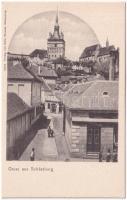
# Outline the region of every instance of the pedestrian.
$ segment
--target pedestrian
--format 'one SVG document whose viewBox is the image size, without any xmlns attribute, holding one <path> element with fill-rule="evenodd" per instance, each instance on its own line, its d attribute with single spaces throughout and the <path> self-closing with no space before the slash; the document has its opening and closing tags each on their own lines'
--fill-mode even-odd
<svg viewBox="0 0 127 200">
<path fill-rule="evenodd" d="M 100 150 L 99 155 L 99 162 L 102 162 L 102 152 Z"/>
<path fill-rule="evenodd" d="M 106 156 L 106 162 L 110 162 L 111 160 L 111 153 L 109 148 Z"/>
<path fill-rule="evenodd" d="M 51 129 L 49 125 L 48 130 L 48 137 L 52 136 L 51 135 Z"/>
<path fill-rule="evenodd" d="M 35 149 L 33 147 L 30 155 L 30 160 L 33 161 L 35 160 Z"/>
<path fill-rule="evenodd" d="M 51 137 L 55 136 L 54 135 L 54 133 L 52 129 L 51 130 Z"/>
</svg>

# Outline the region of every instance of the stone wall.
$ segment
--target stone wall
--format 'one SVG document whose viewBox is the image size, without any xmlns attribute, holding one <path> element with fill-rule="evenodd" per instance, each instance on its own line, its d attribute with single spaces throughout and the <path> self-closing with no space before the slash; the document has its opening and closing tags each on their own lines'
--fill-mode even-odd
<svg viewBox="0 0 127 200">
<path fill-rule="evenodd" d="M 87 125 L 85 124 L 80 124 L 82 123 L 74 124 L 73 122 L 72 127 L 71 142 L 71 152 L 72 156 L 80 157 L 84 157 L 86 156 L 87 142 Z"/>
</svg>

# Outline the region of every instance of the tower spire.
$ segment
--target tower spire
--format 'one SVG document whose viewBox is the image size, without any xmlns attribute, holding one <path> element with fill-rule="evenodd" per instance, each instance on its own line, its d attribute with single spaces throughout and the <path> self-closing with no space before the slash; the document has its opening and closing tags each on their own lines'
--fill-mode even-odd
<svg viewBox="0 0 127 200">
<path fill-rule="evenodd" d="M 56 19 L 54 29 L 54 33 L 53 34 L 55 38 L 59 38 L 59 30 L 58 17 L 58 8 L 57 6 Z"/>
<path fill-rule="evenodd" d="M 58 24 L 58 7 L 57 5 L 56 17 L 56 24 Z"/>
</svg>

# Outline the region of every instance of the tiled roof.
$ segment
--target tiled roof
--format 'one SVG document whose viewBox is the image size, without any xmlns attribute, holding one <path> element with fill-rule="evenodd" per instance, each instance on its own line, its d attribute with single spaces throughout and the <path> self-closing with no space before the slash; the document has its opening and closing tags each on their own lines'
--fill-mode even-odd
<svg viewBox="0 0 127 200">
<path fill-rule="evenodd" d="M 74 102 L 77 98 L 79 98 L 80 95 L 89 87 L 91 87 L 89 86 L 93 83 L 90 82 L 85 83 L 87 84 L 82 83 L 84 84 L 73 84 L 73 86 L 68 90 L 66 90 L 68 91 L 64 93 L 64 101 L 65 105 L 69 106 L 70 107 Z"/>
<path fill-rule="evenodd" d="M 112 46 L 100 48 L 99 51 L 99 52 L 98 56 L 109 55 L 111 50 L 114 50 L 115 48 L 113 45 Z"/>
<path fill-rule="evenodd" d="M 40 77 L 39 78 L 38 71 L 38 65 L 30 64 L 32 65 L 30 65 L 28 70 L 31 71 L 32 74 L 38 79 L 39 79 L 40 82 L 41 80 L 42 86 L 42 90 L 47 91 L 51 91 L 51 88 L 50 87 L 46 82 L 42 76 Z"/>
<path fill-rule="evenodd" d="M 40 57 L 38 58 L 42 59 L 47 57 L 47 50 L 41 49 L 35 49 L 30 55 L 30 57 Z"/>
<path fill-rule="evenodd" d="M 41 76 L 45 78 L 48 77 L 52 77 L 57 78 L 57 74 L 56 73 L 53 69 L 49 69 L 46 67 L 40 66 L 40 75 L 38 76 Z"/>
<path fill-rule="evenodd" d="M 39 76 L 42 77 L 46 78 L 47 77 L 53 77 L 57 78 L 57 74 L 56 73 L 53 69 L 49 69 L 46 67 L 39 65 L 41 66 L 32 64 L 31 65 L 29 68 L 34 74 Z M 39 72 L 39 66 L 40 68 L 40 75 Z"/>
<path fill-rule="evenodd" d="M 100 47 L 100 45 L 95 45 L 87 47 L 86 47 L 80 57 L 81 58 L 85 58 L 93 56 L 96 54 L 97 47 L 99 46 L 99 51 L 98 56 L 108 55 L 110 52 L 110 51 L 115 50 L 115 47 L 112 45 L 108 47 Z"/>
<path fill-rule="evenodd" d="M 30 108 L 17 94 L 13 93 L 8 93 L 7 96 L 7 120 L 9 120 L 21 114 L 30 109 Z"/>
<path fill-rule="evenodd" d="M 67 107 L 74 109 L 93 110 L 118 110 L 118 82 L 116 81 L 102 81 L 98 80 L 100 81 L 95 81 L 87 82 L 82 84 L 78 84 L 73 87 L 69 90 L 68 90 L 64 96 L 64 102 Z"/>
<path fill-rule="evenodd" d="M 100 44 L 95 44 L 97 45 L 90 46 L 85 48 L 83 52 L 80 57 L 81 58 L 83 58 L 93 56 L 95 55 L 95 52 L 96 50 L 99 45 Z"/>
<path fill-rule="evenodd" d="M 33 64 L 30 64 L 29 68 L 28 66 L 28 70 L 30 70 L 34 75 L 38 75 L 38 65 Z"/>
<path fill-rule="evenodd" d="M 7 66 L 8 74 L 8 79 L 18 79 L 22 80 L 20 79 L 27 80 L 25 79 L 30 80 L 34 79 L 34 77 L 23 67 L 21 63 L 17 63 L 15 66 L 12 61 L 8 61 L 8 68 Z"/>
</svg>

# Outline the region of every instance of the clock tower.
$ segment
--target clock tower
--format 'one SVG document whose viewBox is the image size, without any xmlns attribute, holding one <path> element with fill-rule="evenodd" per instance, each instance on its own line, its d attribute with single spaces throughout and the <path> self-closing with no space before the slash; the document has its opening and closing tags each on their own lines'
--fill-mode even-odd
<svg viewBox="0 0 127 200">
<path fill-rule="evenodd" d="M 64 35 L 62 31 L 60 33 L 60 29 L 58 19 L 58 12 L 57 10 L 56 18 L 55 22 L 54 29 L 53 33 L 49 33 L 49 36 L 47 41 L 47 45 L 48 59 L 50 60 L 54 60 L 60 57 L 63 57 L 64 59 L 65 53 L 65 46 Z"/>
</svg>

